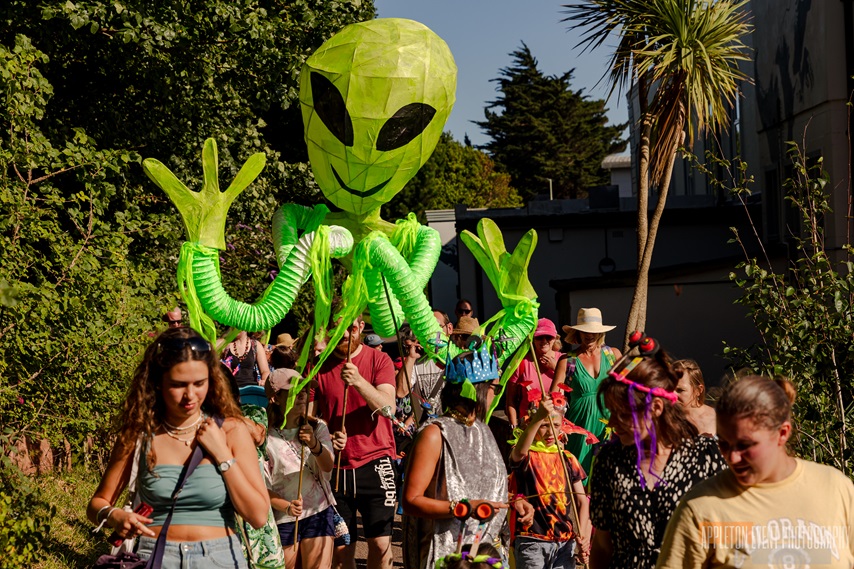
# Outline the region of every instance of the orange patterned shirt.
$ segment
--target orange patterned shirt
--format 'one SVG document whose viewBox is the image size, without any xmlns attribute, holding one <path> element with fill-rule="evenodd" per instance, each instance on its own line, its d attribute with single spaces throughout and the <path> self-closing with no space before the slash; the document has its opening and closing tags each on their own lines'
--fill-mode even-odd
<svg viewBox="0 0 854 569">
<path fill-rule="evenodd" d="M 535 511 L 533 523 L 528 527 L 522 527 L 516 522 L 516 537 L 520 536 L 558 542 L 568 541 L 574 537 L 573 525 L 574 513 L 569 501 L 572 497 L 571 484 L 567 484 L 560 453 L 538 452 L 531 450 L 522 461 L 511 465 L 511 484 L 517 494 L 523 494 L 533 506 Z M 564 451 L 563 455 L 573 482 L 582 480 L 587 476 L 578 461 L 571 453 Z"/>
</svg>

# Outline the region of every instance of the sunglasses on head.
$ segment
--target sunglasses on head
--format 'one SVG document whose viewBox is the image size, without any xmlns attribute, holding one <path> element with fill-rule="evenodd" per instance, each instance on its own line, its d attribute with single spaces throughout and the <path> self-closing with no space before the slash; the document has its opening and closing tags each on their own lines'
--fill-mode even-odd
<svg viewBox="0 0 854 569">
<path fill-rule="evenodd" d="M 170 353 L 175 353 L 183 351 L 187 346 L 192 351 L 199 353 L 205 353 L 210 352 L 211 348 L 210 344 L 202 338 L 197 336 L 193 336 L 185 338 L 169 338 L 158 341 L 157 354 Z"/>
</svg>

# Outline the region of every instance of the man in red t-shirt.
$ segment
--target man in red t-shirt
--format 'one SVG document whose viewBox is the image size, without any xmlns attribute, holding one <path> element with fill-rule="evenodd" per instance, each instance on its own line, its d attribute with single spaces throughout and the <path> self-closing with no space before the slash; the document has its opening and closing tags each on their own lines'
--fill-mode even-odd
<svg viewBox="0 0 854 569">
<path fill-rule="evenodd" d="M 340 477 L 338 488 L 334 493 L 338 512 L 347 522 L 351 535 L 351 545 L 336 547 L 334 566 L 349 569 L 355 569 L 355 546 L 357 539 L 357 511 L 361 514 L 364 533 L 368 544 L 368 569 L 388 568 L 392 566 L 391 541 L 392 525 L 396 504 L 395 474 L 392 460 L 395 455 L 395 444 L 391 422 L 378 412 L 385 406 L 393 411 L 395 403 L 395 373 L 391 359 L 387 354 L 363 346 L 361 338 L 365 323 L 359 318 L 348 328 L 339 344 L 316 376 L 318 386 L 315 395 L 315 407 L 320 417 L 327 421 L 335 450 L 341 453 L 341 472 L 334 474 Z M 345 389 L 349 390 L 346 409 L 343 408 Z M 345 414 L 347 419 L 342 430 L 342 419 Z"/>
</svg>

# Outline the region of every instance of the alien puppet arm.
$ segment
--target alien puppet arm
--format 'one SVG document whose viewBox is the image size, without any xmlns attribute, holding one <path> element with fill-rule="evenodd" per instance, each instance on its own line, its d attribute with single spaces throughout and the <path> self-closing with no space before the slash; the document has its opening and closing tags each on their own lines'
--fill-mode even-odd
<svg viewBox="0 0 854 569">
<path fill-rule="evenodd" d="M 528 266 L 537 242 L 537 234 L 533 229 L 524 234 L 512 253 L 507 252 L 501 231 L 492 219 L 484 218 L 477 225 L 477 236 L 468 231 L 462 231 L 460 238 L 481 266 L 493 286 L 503 308 L 483 326 L 494 342 L 500 342 L 499 362 L 504 370 L 501 377 L 502 393 L 507 381 L 526 353 L 537 323 L 539 306 L 536 293 L 528 278 Z M 486 420 L 490 417 L 500 398 L 499 393 L 488 412 Z"/>
<path fill-rule="evenodd" d="M 383 338 L 395 335 L 403 321 L 408 322 L 422 346 L 430 346 L 429 340 L 435 340 L 440 330 L 424 291 L 438 261 L 441 250 L 441 239 L 437 231 L 419 224 L 411 212 L 407 218 L 398 221 L 390 239 L 380 232 L 372 232 L 358 245 L 365 248 L 368 262 L 364 269 L 368 296 L 368 306 L 374 331 Z"/>
<path fill-rule="evenodd" d="M 324 206 L 309 208 L 288 203 L 278 210 L 273 219 L 273 238 L 280 272 L 256 304 L 249 304 L 232 299 L 221 284 L 218 251 L 225 248 L 224 228 L 227 211 L 233 201 L 260 173 L 266 161 L 263 153 L 256 154 L 249 158 L 225 192 L 219 191 L 217 146 L 213 139 L 207 139 L 202 154 L 204 185 L 201 192 L 191 191 L 159 161 L 147 158 L 143 163 L 144 171 L 175 203 L 184 221 L 188 239 L 182 246 L 178 270 L 178 286 L 189 310 L 191 326 L 213 342 L 216 338 L 215 321 L 242 330 L 254 331 L 270 329 L 287 314 L 300 288 L 310 276 L 313 262 L 322 262 L 330 257 L 343 257 L 352 250 L 352 235 L 344 228 L 320 225 L 329 210 Z"/>
</svg>

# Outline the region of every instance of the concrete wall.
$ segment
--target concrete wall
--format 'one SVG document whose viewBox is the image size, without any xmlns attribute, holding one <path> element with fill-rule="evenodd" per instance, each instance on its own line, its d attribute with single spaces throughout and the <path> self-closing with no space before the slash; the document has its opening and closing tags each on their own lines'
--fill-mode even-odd
<svg viewBox="0 0 854 569">
<path fill-rule="evenodd" d="M 649 289 L 647 323 L 644 330 L 659 341 L 674 358 L 688 358 L 697 360 L 709 385 L 716 385 L 729 370 L 727 360 L 723 357 L 724 340 L 730 345 L 745 347 L 761 340 L 743 308 L 733 302 L 740 296 L 739 291 L 728 279 L 730 268 L 723 267 L 660 280 L 653 280 Z M 605 337 L 609 344 L 621 347 L 625 333 L 625 318 L 631 303 L 633 287 L 625 286 L 614 288 L 590 288 L 568 291 L 561 295 L 561 323 L 575 322 L 578 308 L 597 307 L 602 310 L 605 323 L 618 326 Z"/>
<path fill-rule="evenodd" d="M 845 26 L 854 24 L 844 21 L 843 2 L 810 0 L 751 0 L 755 28 L 752 39 L 755 51 L 756 146 L 759 154 L 759 183 L 767 202 L 766 221 L 771 237 L 786 240 L 786 223 L 782 184 L 790 171 L 786 142 L 795 141 L 804 145 L 805 154 L 812 157 L 823 156 L 825 169 L 829 175 L 834 215 L 827 217 L 827 246 L 834 249 L 846 241 L 847 224 L 845 218 L 848 200 L 847 179 L 849 155 L 846 131 L 848 122 L 846 105 L 849 95 L 846 83 Z"/>
<path fill-rule="evenodd" d="M 485 216 L 494 220 L 503 232 L 508 251 L 513 249 L 526 231 L 534 225 L 538 234 L 538 244 L 530 263 L 529 278 L 539 297 L 541 315 L 563 324 L 569 323 L 567 313 L 560 311 L 565 291 L 553 289 L 553 281 L 587 279 L 601 279 L 597 285 L 616 297 L 627 295 L 625 302 L 616 299 L 611 317 L 622 325 L 628 313 L 632 291 L 622 292 L 608 286 L 609 275 L 633 274 L 636 266 L 635 212 L 592 212 L 571 214 L 531 216 L 525 209 L 511 210 L 468 211 L 461 207 L 457 211 L 457 232 L 466 229 L 474 231 L 478 218 Z M 726 272 L 733 268 L 741 252 L 739 246 L 727 242 L 731 239 L 730 225 L 740 226 L 743 233 L 748 231 L 745 212 L 740 208 L 667 209 L 659 232 L 653 259 L 653 269 L 677 265 L 702 266 L 707 263 L 720 264 L 720 259 L 733 259 Z M 474 302 L 476 315 L 482 320 L 493 315 L 501 308 L 490 284 L 470 253 L 464 246 L 459 246 L 460 288 L 462 295 Z M 650 304 L 650 313 L 658 308 Z"/>
<path fill-rule="evenodd" d="M 427 225 L 439 232 L 443 247 L 439 261 L 428 285 L 428 294 L 433 308 L 447 312 L 454 319 L 453 310 L 459 297 L 459 261 L 457 251 L 458 245 L 454 210 L 435 210 L 426 212 Z"/>
</svg>

